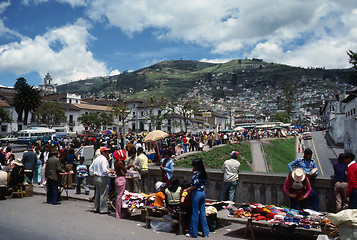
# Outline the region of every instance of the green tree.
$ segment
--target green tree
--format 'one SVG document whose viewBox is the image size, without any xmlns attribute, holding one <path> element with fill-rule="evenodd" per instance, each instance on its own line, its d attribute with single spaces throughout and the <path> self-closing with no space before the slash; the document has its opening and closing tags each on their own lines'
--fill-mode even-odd
<svg viewBox="0 0 357 240">
<path fill-rule="evenodd" d="M 22 121 L 23 120 L 24 125 L 27 125 L 28 118 L 28 114 L 36 109 L 41 103 L 41 98 L 39 90 L 28 84 L 24 78 L 18 78 L 17 81 L 14 86 L 17 92 L 14 96 L 13 101 L 14 101 L 15 109 L 18 114 L 18 121 Z M 24 112 L 24 117 L 22 120 L 22 115 Z"/>
<path fill-rule="evenodd" d="M 101 120 L 99 116 L 99 112 L 92 112 L 88 113 L 85 113 L 78 117 L 78 121 L 84 125 L 87 125 L 90 129 L 91 130 L 96 130 L 100 128 L 101 126 Z"/>
<path fill-rule="evenodd" d="M 125 135 L 124 134 L 124 131 L 126 123 L 128 123 L 128 119 L 130 112 L 130 108 L 127 107 L 124 101 L 120 96 L 117 101 L 119 103 L 116 105 L 109 105 L 110 109 L 111 108 L 113 116 L 118 119 L 121 124 L 121 134 Z"/>
<path fill-rule="evenodd" d="M 0 106 L 0 126 L 2 123 L 3 122 L 11 123 L 12 121 L 11 117 L 8 112 L 3 108 L 5 107 Z"/>
<path fill-rule="evenodd" d="M 349 61 L 353 66 L 354 71 L 353 72 L 348 75 L 350 75 L 351 83 L 355 85 L 357 85 L 357 53 L 356 53 L 351 50 L 350 49 L 347 53 L 350 59 L 349 60 Z"/>
<path fill-rule="evenodd" d="M 351 50 L 350 49 L 347 53 L 350 59 L 349 61 L 353 66 L 354 69 L 357 70 L 357 53 L 356 53 Z"/>
<path fill-rule="evenodd" d="M 65 112 L 58 103 L 48 102 L 43 102 L 34 112 L 33 114 L 35 118 L 35 121 L 39 124 L 44 124 L 48 126 L 46 127 L 52 128 L 53 126 L 60 125 L 66 122 L 66 117 Z"/>
<path fill-rule="evenodd" d="M 285 112 L 278 112 L 274 114 L 273 119 L 275 121 L 286 123 L 290 123 L 290 119 L 288 114 Z"/>
<path fill-rule="evenodd" d="M 182 116 L 184 125 L 184 131 L 187 132 L 187 129 L 188 121 L 192 116 L 194 112 L 197 108 L 197 101 L 195 101 L 191 99 L 182 99 L 178 102 L 181 102 L 177 105 L 171 105 L 172 111 L 176 113 L 181 116 Z"/>
<path fill-rule="evenodd" d="M 113 123 L 113 115 L 112 113 L 102 112 L 99 115 L 99 116 L 101 124 L 106 126 L 114 124 Z"/>
<path fill-rule="evenodd" d="M 147 115 L 147 120 L 150 120 L 149 129 L 149 131 L 152 131 L 152 128 L 155 128 L 155 130 L 160 130 L 162 124 L 165 119 L 167 119 L 168 114 L 172 112 L 168 108 L 168 104 L 167 100 L 163 97 L 159 98 L 161 99 L 156 99 L 155 95 L 150 96 L 150 101 L 149 112 L 145 114 Z M 154 114 L 154 110 L 155 108 L 159 108 L 158 114 Z"/>
</svg>

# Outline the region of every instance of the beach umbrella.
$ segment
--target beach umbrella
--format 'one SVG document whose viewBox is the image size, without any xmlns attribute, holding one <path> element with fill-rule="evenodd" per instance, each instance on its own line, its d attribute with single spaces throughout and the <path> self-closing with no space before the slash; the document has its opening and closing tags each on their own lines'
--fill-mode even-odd
<svg viewBox="0 0 357 240">
<path fill-rule="evenodd" d="M 244 128 L 239 126 L 235 128 L 234 127 L 234 131 L 242 131 L 246 129 Z"/>
<path fill-rule="evenodd" d="M 234 131 L 229 129 L 225 129 L 220 131 L 223 133 L 230 133 Z"/>
<path fill-rule="evenodd" d="M 161 130 L 154 130 L 156 131 L 149 132 L 144 139 L 144 142 L 149 142 L 159 140 L 169 136 L 169 134 Z"/>
<path fill-rule="evenodd" d="M 104 135 L 115 135 L 115 132 L 113 130 L 107 129 L 109 130 L 105 130 L 101 133 Z"/>
</svg>

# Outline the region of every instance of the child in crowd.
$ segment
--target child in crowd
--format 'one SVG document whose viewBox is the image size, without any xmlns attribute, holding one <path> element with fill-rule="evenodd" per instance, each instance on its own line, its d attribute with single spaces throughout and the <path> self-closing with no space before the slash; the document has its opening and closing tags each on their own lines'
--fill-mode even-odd
<svg viewBox="0 0 357 240">
<path fill-rule="evenodd" d="M 181 196 L 181 211 L 186 213 L 183 216 L 183 230 L 187 232 L 189 231 L 190 224 L 191 218 L 192 209 L 191 202 L 191 196 L 190 192 L 184 191 Z M 185 180 L 182 184 L 182 189 L 186 189 L 190 187 L 190 182 L 186 181 Z"/>
<path fill-rule="evenodd" d="M 155 183 L 156 194 L 155 197 L 154 206 L 159 207 L 164 207 L 164 205 L 165 195 L 163 191 L 165 184 L 162 182 L 159 181 Z"/>
<path fill-rule="evenodd" d="M 76 166 L 78 167 L 76 169 L 78 181 L 76 189 L 76 194 L 81 194 L 81 185 L 83 182 L 83 186 L 85 190 L 85 195 L 89 195 L 89 191 L 90 191 L 86 183 L 86 177 L 88 176 L 88 172 L 87 167 L 84 163 L 83 165 L 84 159 L 84 157 L 81 157 L 80 160 L 80 164 Z"/>
</svg>

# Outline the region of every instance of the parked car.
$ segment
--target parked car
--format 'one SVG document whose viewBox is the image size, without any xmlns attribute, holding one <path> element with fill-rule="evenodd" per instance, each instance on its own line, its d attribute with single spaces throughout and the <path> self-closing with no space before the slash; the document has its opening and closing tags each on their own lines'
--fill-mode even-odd
<svg viewBox="0 0 357 240">
<path fill-rule="evenodd" d="M 4 138 L 0 138 L 0 142 L 2 143 L 11 142 L 17 142 L 18 140 L 18 138 L 16 136 L 12 135 L 8 135 L 8 136 Z"/>
<path fill-rule="evenodd" d="M 309 132 L 304 132 L 303 135 L 303 139 L 305 140 L 312 139 L 311 133 Z"/>
</svg>

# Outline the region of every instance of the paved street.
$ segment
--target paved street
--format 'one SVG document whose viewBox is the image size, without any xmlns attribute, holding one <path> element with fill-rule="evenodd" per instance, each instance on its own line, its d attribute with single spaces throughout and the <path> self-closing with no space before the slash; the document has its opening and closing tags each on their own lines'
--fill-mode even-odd
<svg viewBox="0 0 357 240">
<path fill-rule="evenodd" d="M 325 137 L 325 132 L 321 131 L 316 131 L 318 132 L 312 132 L 312 140 L 305 140 L 304 143 L 305 148 L 311 148 L 314 153 L 314 157 L 317 163 L 318 168 L 320 172 L 319 176 L 330 177 L 334 172 L 332 164 L 336 161 L 339 154 L 339 153 L 343 152 L 343 148 L 334 146 L 335 145 L 329 146 L 327 141 Z"/>
<path fill-rule="evenodd" d="M 173 233 L 156 232 L 145 228 L 145 224 L 140 218 L 138 213 L 128 219 L 116 219 L 114 213 L 110 215 L 100 215 L 92 212 L 93 204 L 85 201 L 69 200 L 64 200 L 61 205 L 52 206 L 45 203 L 45 196 L 41 195 L 34 195 L 36 196 L 20 199 L 9 199 L 0 202 L 1 206 L 0 211 L 0 239 L 13 240 L 25 240 L 29 239 L 44 240 L 53 239 L 53 240 L 76 239 L 88 240 L 93 239 L 109 240 L 116 239 L 154 239 L 158 240 L 177 239 L 189 239 L 184 236 Z M 210 239 L 243 239 L 243 230 L 245 225 L 234 223 L 218 229 L 215 233 L 210 233 Z M 267 231 L 256 231 L 256 239 L 271 239 L 272 235 L 267 235 Z M 222 210 L 222 214 L 227 215 L 226 210 Z"/>
</svg>

